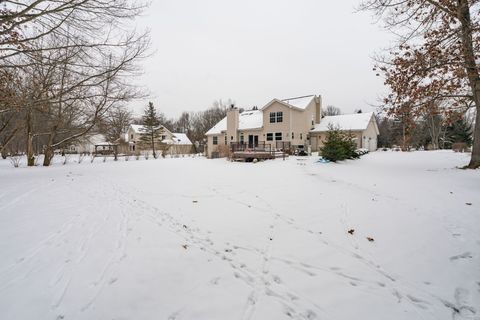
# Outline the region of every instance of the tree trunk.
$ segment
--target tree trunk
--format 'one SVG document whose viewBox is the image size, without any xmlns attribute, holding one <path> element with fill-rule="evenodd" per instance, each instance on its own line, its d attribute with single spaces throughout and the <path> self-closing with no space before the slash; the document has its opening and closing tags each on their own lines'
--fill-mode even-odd
<svg viewBox="0 0 480 320">
<path fill-rule="evenodd" d="M 466 0 L 458 0 L 458 9 L 457 14 L 462 26 L 461 29 L 461 35 L 463 54 L 465 62 L 465 67 L 472 92 L 473 98 L 476 108 L 476 119 L 473 136 L 474 142 L 473 140 L 472 156 L 468 168 L 474 169 L 480 167 L 480 77 L 475 58 L 475 55 L 473 47 L 472 25 L 469 2 Z"/>
<path fill-rule="evenodd" d="M 152 146 L 153 156 L 155 160 L 156 158 L 155 143 L 155 138 L 152 134 Z"/>
<path fill-rule="evenodd" d="M 28 111 L 26 117 L 26 126 L 27 130 L 26 139 L 27 139 L 26 144 L 27 166 L 34 166 L 35 164 L 35 158 L 33 154 L 33 136 L 31 118 L 31 113 L 32 112 Z"/>
<path fill-rule="evenodd" d="M 478 106 L 477 105 L 476 112 L 476 117 L 474 130 L 473 135 L 473 141 L 472 154 L 470 162 L 468 166 L 470 168 L 475 169 L 480 167 L 480 107 Z"/>
<path fill-rule="evenodd" d="M 43 166 L 50 166 L 51 164 L 51 160 L 52 160 L 54 155 L 53 148 L 49 147 L 46 147 L 44 151 L 44 157 Z"/>
<path fill-rule="evenodd" d="M 19 131 L 20 127 L 16 127 L 4 141 L 5 142 L 1 145 L 0 146 L 0 153 L 5 160 L 6 157 L 6 148 L 8 144 L 12 141 L 15 136 L 17 131 Z M 4 156 L 5 154 L 5 158 Z"/>
<path fill-rule="evenodd" d="M 50 133 L 48 141 L 44 151 L 44 157 L 43 166 L 50 166 L 52 160 L 54 155 L 54 149 L 52 146 L 56 135 L 55 133 L 57 129 L 57 126 L 54 126 L 51 133 Z"/>
</svg>

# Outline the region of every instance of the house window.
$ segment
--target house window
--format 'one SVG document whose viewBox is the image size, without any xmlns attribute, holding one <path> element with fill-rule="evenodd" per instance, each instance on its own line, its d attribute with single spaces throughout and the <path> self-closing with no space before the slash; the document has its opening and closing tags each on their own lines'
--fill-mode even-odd
<svg viewBox="0 0 480 320">
<path fill-rule="evenodd" d="M 266 138 L 267 141 L 273 141 L 273 133 L 267 133 Z"/>
<path fill-rule="evenodd" d="M 161 137 L 162 140 L 165 140 L 166 138 L 165 134 L 164 136 L 163 134 Z"/>
<path fill-rule="evenodd" d="M 242 143 L 243 145 L 244 141 L 244 137 L 243 132 L 240 136 L 240 143 Z"/>
<path fill-rule="evenodd" d="M 292 132 L 291 135 L 292 141 L 294 138 L 294 132 Z"/>
<path fill-rule="evenodd" d="M 133 140 L 134 135 L 132 134 L 131 133 L 130 138 Z"/>
<path fill-rule="evenodd" d="M 275 135 L 275 140 L 277 141 L 282 140 L 282 133 L 280 132 L 276 132 Z"/>
<path fill-rule="evenodd" d="M 270 112 L 270 123 L 279 123 L 283 122 L 283 112 Z"/>
<path fill-rule="evenodd" d="M 283 122 L 283 112 L 277 112 L 276 115 L 276 122 L 279 123 Z"/>
<path fill-rule="evenodd" d="M 300 140 L 303 140 L 303 135 L 304 134 L 300 133 Z"/>
<path fill-rule="evenodd" d="M 275 123 L 276 121 L 276 113 L 274 112 L 270 112 L 270 123 Z"/>
<path fill-rule="evenodd" d="M 213 145 L 218 145 L 218 137 L 217 136 L 213 136 Z"/>
<path fill-rule="evenodd" d="M 225 134 L 224 140 L 224 144 L 227 145 L 227 137 Z"/>
</svg>

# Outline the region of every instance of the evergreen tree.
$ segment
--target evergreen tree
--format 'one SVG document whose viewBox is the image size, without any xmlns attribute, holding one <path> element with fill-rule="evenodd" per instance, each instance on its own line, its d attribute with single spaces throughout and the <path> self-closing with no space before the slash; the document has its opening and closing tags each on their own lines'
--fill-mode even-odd
<svg viewBox="0 0 480 320">
<path fill-rule="evenodd" d="M 472 126 L 466 121 L 465 117 L 461 117 L 446 128 L 446 132 L 445 147 L 451 148 L 453 143 L 466 143 L 468 147 L 472 145 Z"/>
<path fill-rule="evenodd" d="M 157 115 L 156 110 L 152 102 L 149 102 L 148 107 L 144 110 L 144 114 L 142 118 L 143 125 L 141 137 L 141 141 L 150 146 L 153 152 L 153 157 L 157 159 L 155 146 L 155 142 L 159 137 L 161 133 L 159 129 L 160 123 L 159 117 Z"/>
<path fill-rule="evenodd" d="M 359 156 L 356 151 L 356 145 L 352 138 L 351 134 L 346 132 L 341 131 L 339 128 L 329 125 L 329 130 L 327 134 L 326 140 L 323 146 L 320 150 L 322 157 L 333 162 L 341 160 L 358 158 Z"/>
</svg>

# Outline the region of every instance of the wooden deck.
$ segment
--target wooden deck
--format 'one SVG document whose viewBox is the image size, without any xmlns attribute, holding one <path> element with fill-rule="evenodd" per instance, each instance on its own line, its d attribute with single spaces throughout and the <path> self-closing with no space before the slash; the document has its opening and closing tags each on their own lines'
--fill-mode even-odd
<svg viewBox="0 0 480 320">
<path fill-rule="evenodd" d="M 230 158 L 234 161 L 243 161 L 247 162 L 252 161 L 255 159 L 262 160 L 280 158 L 284 158 L 289 157 L 284 150 L 280 151 L 274 150 L 271 144 L 267 144 L 263 142 L 259 142 L 261 143 L 251 144 L 251 145 L 243 143 L 230 143 Z"/>
<path fill-rule="evenodd" d="M 231 157 L 233 161 L 234 160 L 253 161 L 253 159 L 274 159 L 275 155 L 268 151 L 235 151 L 237 152 L 233 152 Z"/>
</svg>

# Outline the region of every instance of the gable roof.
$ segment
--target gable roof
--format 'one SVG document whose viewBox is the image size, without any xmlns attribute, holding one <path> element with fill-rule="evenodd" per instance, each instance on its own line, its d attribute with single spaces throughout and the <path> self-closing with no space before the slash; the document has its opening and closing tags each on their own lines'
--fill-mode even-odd
<svg viewBox="0 0 480 320">
<path fill-rule="evenodd" d="M 276 102 L 281 104 L 289 108 L 291 108 L 303 111 L 304 110 L 309 106 L 313 99 L 314 99 L 315 95 L 310 95 L 308 96 L 304 96 L 280 100 L 275 98 L 265 105 L 262 109 L 263 110 L 269 107 L 274 103 Z"/>
<path fill-rule="evenodd" d="M 248 110 L 239 114 L 239 130 L 247 130 L 260 129 L 263 125 L 263 112 L 260 110 Z M 213 127 L 207 131 L 206 135 L 210 135 L 219 134 L 227 130 L 227 117 L 225 117 L 220 121 Z"/>
<path fill-rule="evenodd" d="M 291 106 L 292 106 L 299 109 L 306 109 L 311 102 L 314 98 L 316 96 L 312 95 L 307 96 L 299 97 L 294 98 L 284 99 L 281 101 L 285 102 Z"/>
<path fill-rule="evenodd" d="M 173 133 L 174 136 L 173 139 L 172 138 L 174 144 L 179 145 L 192 145 L 192 143 L 188 137 L 185 133 Z"/>
<path fill-rule="evenodd" d="M 135 133 L 140 134 L 145 133 L 146 130 L 144 130 L 145 126 L 144 125 L 140 125 L 132 124 L 130 126 Z M 156 128 L 157 129 L 163 128 L 164 131 L 170 132 L 169 130 L 162 125 L 161 125 Z"/>
<path fill-rule="evenodd" d="M 321 119 L 319 124 L 316 124 L 314 128 L 310 132 L 325 132 L 329 131 L 329 126 L 330 124 L 337 127 L 341 130 L 348 131 L 361 131 L 366 130 L 374 114 L 372 111 L 368 113 L 359 113 L 342 115 L 334 116 L 327 116 Z M 378 134 L 378 128 L 376 125 L 376 119 L 375 122 L 375 127 Z"/>
<path fill-rule="evenodd" d="M 307 96 L 304 96 L 292 98 L 284 99 L 283 100 L 275 99 L 272 100 L 259 110 L 248 110 L 243 112 L 239 114 L 239 125 L 238 130 L 250 130 L 261 129 L 263 126 L 263 111 L 271 105 L 276 102 L 281 104 L 289 108 L 296 109 L 302 111 L 306 109 L 310 105 L 312 101 L 315 97 L 315 95 L 311 95 Z M 220 134 L 227 130 L 227 118 L 225 117 L 209 130 L 207 131 L 205 135 L 211 135 Z"/>
</svg>

